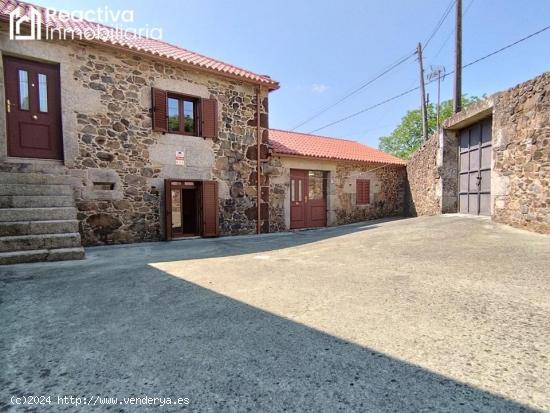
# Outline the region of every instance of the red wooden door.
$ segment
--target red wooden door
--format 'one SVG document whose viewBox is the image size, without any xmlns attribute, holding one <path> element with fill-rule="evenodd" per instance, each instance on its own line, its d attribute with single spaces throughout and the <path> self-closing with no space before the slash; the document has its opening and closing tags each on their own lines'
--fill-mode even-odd
<svg viewBox="0 0 550 413">
<path fill-rule="evenodd" d="M 19 157 L 53 159 L 63 159 L 61 124 L 60 99 L 59 66 L 4 56 L 4 65 L 6 100 L 8 142 L 8 156 Z"/>
<path fill-rule="evenodd" d="M 217 181 L 202 181 L 202 235 L 205 237 L 215 237 L 219 236 L 219 217 L 218 194 L 218 188 Z"/>
<path fill-rule="evenodd" d="M 304 228 L 307 226 L 306 221 L 306 216 L 305 193 L 307 186 L 307 171 L 290 169 L 290 214 L 291 218 L 290 223 L 290 228 L 293 229 Z"/>
<path fill-rule="evenodd" d="M 290 209 L 290 213 L 291 217 L 290 224 L 291 229 L 318 227 L 326 226 L 326 173 L 319 171 L 296 170 L 292 169 L 290 173 Z"/>
<path fill-rule="evenodd" d="M 307 176 L 307 189 L 305 197 L 306 205 L 306 227 L 321 227 L 326 226 L 327 211 L 326 210 L 326 174 L 322 171 L 308 171 Z"/>
</svg>

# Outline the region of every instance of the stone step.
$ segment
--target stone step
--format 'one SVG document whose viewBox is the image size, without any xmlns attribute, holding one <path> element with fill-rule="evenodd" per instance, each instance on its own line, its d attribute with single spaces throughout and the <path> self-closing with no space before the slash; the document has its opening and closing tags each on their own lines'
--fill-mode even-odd
<svg viewBox="0 0 550 413">
<path fill-rule="evenodd" d="M 83 247 L 76 247 L 74 248 L 63 248 L 47 250 L 31 250 L 8 252 L 0 253 L 0 265 L 49 261 L 74 260 L 79 260 L 84 258 L 85 253 Z"/>
<path fill-rule="evenodd" d="M 37 184 L 60 185 L 58 184 L 70 185 L 76 183 L 79 179 L 68 175 L 60 175 L 37 173 L 22 173 L 4 172 L 0 172 L 0 182 L 4 184 Z"/>
<path fill-rule="evenodd" d="M 72 220 L 76 219 L 77 210 L 73 207 L 46 207 L 42 208 L 8 208 L 0 209 L 0 222 L 29 221 L 52 220 Z"/>
<path fill-rule="evenodd" d="M 75 205 L 73 196 L 63 195 L 58 196 L 46 195 L 0 195 L 0 208 L 25 208 L 48 207 L 68 207 Z"/>
<path fill-rule="evenodd" d="M 78 220 L 51 220 L 49 221 L 24 221 L 0 222 L 0 237 L 7 236 L 31 235 L 44 234 L 73 233 L 78 231 Z"/>
<path fill-rule="evenodd" d="M 15 173 L 37 173 L 44 174 L 65 175 L 67 171 L 63 164 L 55 161 L 48 161 L 40 162 L 35 159 L 30 162 L 27 162 L 23 160 L 19 162 L 5 162 L 0 164 L 0 171 L 4 172 Z"/>
<path fill-rule="evenodd" d="M 65 196 L 73 195 L 73 191 L 70 185 L 58 184 L 51 185 L 45 184 L 6 184 L 2 183 L 0 186 L 0 195 L 35 195 L 39 196 L 44 195 L 67 195 Z"/>
<path fill-rule="evenodd" d="M 80 233 L 65 233 L 63 234 L 48 234 L 30 235 L 12 236 L 0 237 L 0 252 L 8 252 L 12 251 L 52 249 L 80 247 L 81 245 Z"/>
</svg>

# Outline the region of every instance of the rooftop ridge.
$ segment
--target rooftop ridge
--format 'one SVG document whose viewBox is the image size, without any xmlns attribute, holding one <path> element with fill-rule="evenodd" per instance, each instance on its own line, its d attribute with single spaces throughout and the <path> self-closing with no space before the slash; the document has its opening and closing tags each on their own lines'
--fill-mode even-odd
<svg viewBox="0 0 550 413">
<path fill-rule="evenodd" d="M 280 132 L 294 134 L 299 134 L 305 136 L 319 138 L 334 140 L 341 141 L 351 142 L 363 145 L 363 144 L 355 140 L 345 138 L 331 137 L 323 135 L 317 135 L 303 132 L 291 131 L 281 129 L 273 128 L 269 128 L 269 130 L 279 131 Z M 367 146 L 369 145 L 364 145 Z"/>
</svg>

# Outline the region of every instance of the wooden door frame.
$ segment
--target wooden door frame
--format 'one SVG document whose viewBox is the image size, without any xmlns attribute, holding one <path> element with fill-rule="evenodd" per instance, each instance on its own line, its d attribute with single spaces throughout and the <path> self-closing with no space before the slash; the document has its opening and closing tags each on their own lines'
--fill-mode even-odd
<svg viewBox="0 0 550 413">
<path fill-rule="evenodd" d="M 304 218 L 304 227 L 292 228 L 292 194 L 290 193 L 289 202 L 290 208 L 289 213 L 290 217 L 289 224 L 290 229 L 319 228 L 326 227 L 328 223 L 328 185 L 327 180 L 329 171 L 317 169 L 306 169 L 290 168 L 290 181 L 293 177 L 293 171 L 303 172 L 304 176 L 303 210 Z M 323 197 L 325 206 L 323 226 L 312 226 L 312 221 L 310 216 L 309 193 L 309 171 L 317 171 L 323 173 Z M 290 192 L 293 190 L 290 184 Z"/>
<path fill-rule="evenodd" d="M 59 137 L 59 157 L 52 158 L 30 157 L 21 156 L 10 153 L 10 121 L 7 110 L 7 105 L 5 105 L 4 115 L 5 125 L 5 146 L 3 155 L 8 159 L 13 159 L 17 160 L 24 159 L 31 162 L 35 161 L 42 162 L 60 162 L 64 163 L 65 159 L 65 143 L 63 131 L 63 127 L 61 85 L 61 76 L 60 63 L 56 62 L 51 62 L 4 53 L 2 53 L 2 60 L 4 75 L 2 80 L 4 83 L 3 97 L 5 103 L 8 99 L 7 92 L 7 79 L 8 73 L 6 70 L 6 61 L 19 62 L 30 65 L 39 65 L 48 67 L 56 72 L 56 80 L 54 88 L 55 93 L 53 98 L 56 103 L 58 108 L 58 113 L 54 115 L 56 116 L 59 127 L 58 133 Z"/>
<path fill-rule="evenodd" d="M 172 228 L 172 201 L 171 197 L 172 187 L 172 183 L 177 182 L 192 182 L 196 185 L 195 188 L 197 197 L 196 201 L 197 205 L 196 211 L 197 227 L 196 236 L 202 236 L 203 229 L 202 214 L 202 186 L 203 180 L 175 179 L 165 179 L 164 184 L 165 197 L 164 198 L 164 205 L 165 229 L 164 240 L 169 241 L 169 240 L 186 238 L 191 235 L 185 235 L 178 237 L 173 237 Z M 177 189 L 183 190 L 183 187 Z"/>
</svg>

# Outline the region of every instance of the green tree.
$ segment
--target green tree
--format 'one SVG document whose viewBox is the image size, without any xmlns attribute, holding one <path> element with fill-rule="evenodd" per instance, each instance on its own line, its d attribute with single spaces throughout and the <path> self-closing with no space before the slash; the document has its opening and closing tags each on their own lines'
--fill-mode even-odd
<svg viewBox="0 0 550 413">
<path fill-rule="evenodd" d="M 407 112 L 395 130 L 389 136 L 383 136 L 379 138 L 379 148 L 384 151 L 394 155 L 403 159 L 408 159 L 421 145 L 423 141 L 422 132 L 421 112 L 419 108 Z M 437 130 L 437 106 L 431 103 L 427 105 L 428 125 L 428 136 L 430 136 Z M 453 109 L 452 100 L 448 100 L 441 103 L 440 112 L 440 124 L 453 114 Z M 465 95 L 462 99 L 462 107 L 464 108 L 479 100 L 478 96 L 468 97 Z"/>
</svg>

